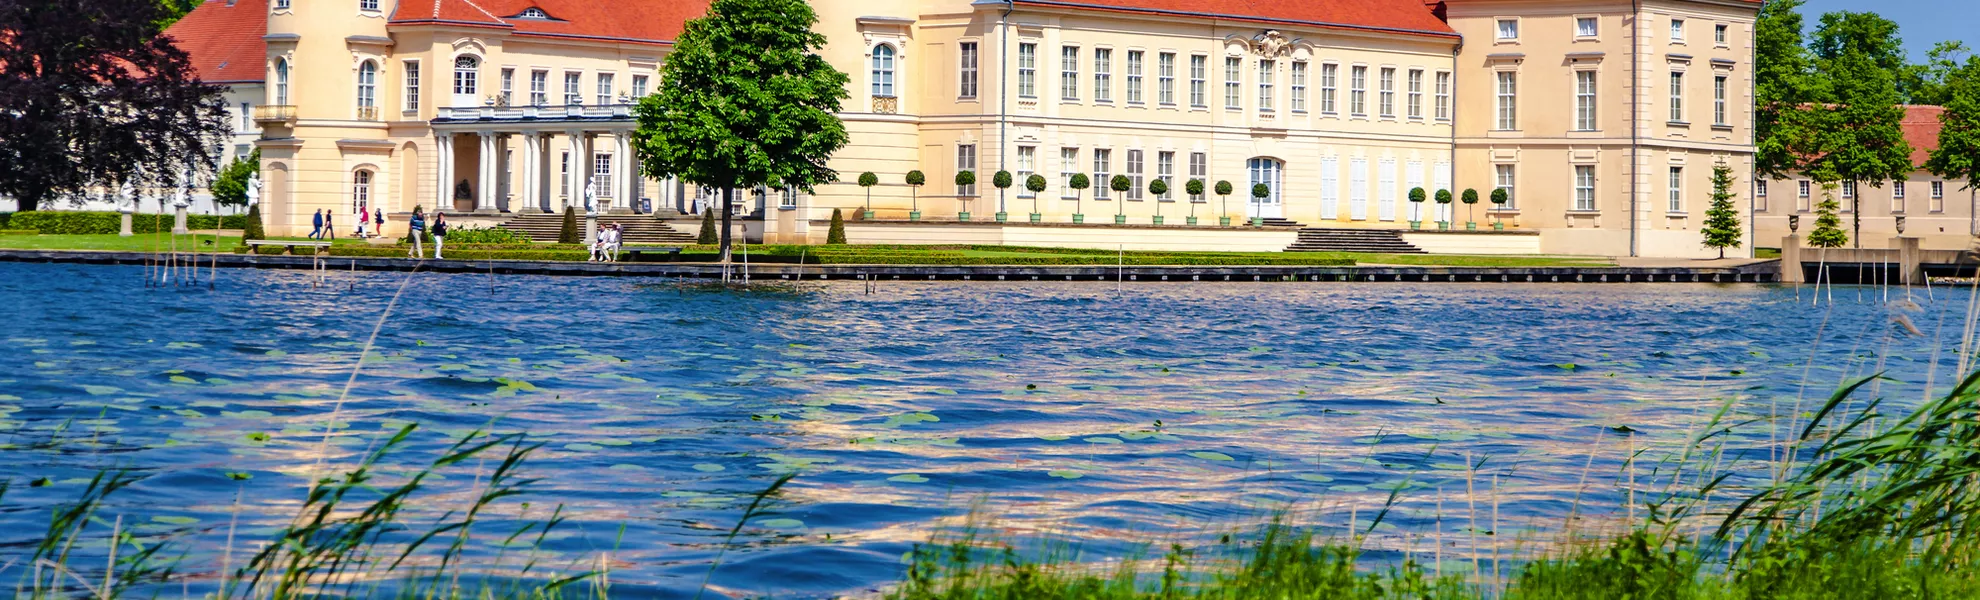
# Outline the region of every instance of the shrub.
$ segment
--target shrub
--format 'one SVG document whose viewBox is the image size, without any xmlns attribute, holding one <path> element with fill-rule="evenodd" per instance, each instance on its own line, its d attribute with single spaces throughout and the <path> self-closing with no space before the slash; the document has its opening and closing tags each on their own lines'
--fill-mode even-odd
<svg viewBox="0 0 1980 600">
<path fill-rule="evenodd" d="M 574 206 L 566 206 L 558 237 L 558 243 L 569 244 L 580 243 L 582 238 L 579 232 Z"/>
<path fill-rule="evenodd" d="M 23 235 L 37 235 L 40 233 L 36 230 L 28 229 L 0 229 L 0 236 Z"/>
<path fill-rule="evenodd" d="M 265 231 L 260 212 L 260 204 L 255 204 L 249 208 L 243 228 L 243 240 L 260 240 L 265 239 Z"/>
<path fill-rule="evenodd" d="M 702 244 L 719 244 L 719 237 L 713 213 L 714 209 L 704 209 L 702 222 L 697 237 L 697 243 Z M 560 239 L 560 243 L 575 243 L 575 241 L 569 242 L 565 242 Z"/>
<path fill-rule="evenodd" d="M 843 217 L 840 209 L 834 208 L 832 213 L 827 241 L 827 245 L 842 245 L 847 244 Z M 703 240 L 701 243 L 710 243 Z"/>
<path fill-rule="evenodd" d="M 456 238 L 456 243 L 467 244 L 524 244 L 530 241 L 528 236 L 524 233 L 497 226 L 490 228 L 464 228 L 451 231 L 448 237 Z"/>
<path fill-rule="evenodd" d="M 0 226 L 10 229 L 33 229 L 48 235 L 98 235 L 119 233 L 121 216 L 118 212 L 77 211 L 33 211 L 22 213 L 15 213 Z M 188 215 L 188 227 L 192 229 L 244 229 L 248 218 L 244 215 L 215 216 L 211 215 Z M 132 232 L 143 234 L 169 232 L 173 221 L 170 215 L 134 215 Z"/>
</svg>

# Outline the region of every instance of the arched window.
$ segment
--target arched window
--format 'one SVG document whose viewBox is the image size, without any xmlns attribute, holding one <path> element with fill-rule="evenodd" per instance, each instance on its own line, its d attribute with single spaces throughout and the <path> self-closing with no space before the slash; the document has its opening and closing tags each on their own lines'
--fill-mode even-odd
<svg viewBox="0 0 1980 600">
<path fill-rule="evenodd" d="M 373 177 L 373 172 L 365 168 L 353 172 L 352 200 L 354 209 L 367 207 L 371 198 L 371 188 Z"/>
<path fill-rule="evenodd" d="M 875 47 L 872 54 L 872 95 L 878 97 L 895 97 L 895 49 L 890 45 L 882 44 Z"/>
<path fill-rule="evenodd" d="M 275 68 L 275 105 L 288 105 L 289 69 L 289 62 L 285 59 L 278 59 Z"/>
<path fill-rule="evenodd" d="M 378 67 L 377 63 L 367 60 L 359 66 L 357 85 L 357 106 L 360 120 L 376 120 L 376 87 Z"/>
<path fill-rule="evenodd" d="M 477 94 L 477 81 L 479 60 L 475 57 L 470 55 L 464 55 L 456 58 L 454 65 L 454 76 L 453 83 L 455 96 L 473 96 Z"/>
<path fill-rule="evenodd" d="M 524 18 L 547 19 L 547 14 L 539 8 L 535 7 L 530 7 L 523 10 L 519 15 L 520 17 Z"/>
<path fill-rule="evenodd" d="M 1250 159 L 1247 164 L 1250 175 L 1248 187 L 1242 191 L 1254 204 L 1267 206 L 1279 204 L 1283 172 L 1283 163 L 1275 159 L 1261 157 Z M 1251 188 L 1260 183 L 1266 184 L 1271 193 L 1266 198 L 1258 199 L 1250 194 Z"/>
</svg>

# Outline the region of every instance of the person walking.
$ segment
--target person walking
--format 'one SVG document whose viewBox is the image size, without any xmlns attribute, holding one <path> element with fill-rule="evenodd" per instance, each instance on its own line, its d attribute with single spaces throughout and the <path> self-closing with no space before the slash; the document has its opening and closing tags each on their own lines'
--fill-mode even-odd
<svg viewBox="0 0 1980 600">
<path fill-rule="evenodd" d="M 334 226 L 334 211 L 323 211 L 323 222 L 324 226 L 323 231 L 329 240 L 334 241 L 336 238 Z"/>
<path fill-rule="evenodd" d="M 443 253 L 444 247 L 444 237 L 447 232 L 448 226 L 445 220 L 443 213 L 436 211 L 433 227 L 433 236 L 435 240 L 435 259 L 440 260 L 444 259 Z"/>
<path fill-rule="evenodd" d="M 423 258 L 423 250 L 422 237 L 426 229 L 426 223 L 421 210 L 416 207 L 409 220 L 409 236 L 412 246 L 409 252 L 409 258 Z"/>
<path fill-rule="evenodd" d="M 374 237 L 382 237 L 384 231 L 385 211 L 381 209 L 373 211 L 374 222 L 375 226 L 372 233 Z"/>
<path fill-rule="evenodd" d="M 367 230 L 370 220 L 369 207 L 361 204 L 357 217 L 356 234 L 359 239 L 367 238 Z"/>
<path fill-rule="evenodd" d="M 318 239 L 322 236 L 322 232 L 324 223 L 324 215 L 322 209 L 317 209 L 313 216 L 313 229 L 307 238 L 312 239 Z"/>
</svg>

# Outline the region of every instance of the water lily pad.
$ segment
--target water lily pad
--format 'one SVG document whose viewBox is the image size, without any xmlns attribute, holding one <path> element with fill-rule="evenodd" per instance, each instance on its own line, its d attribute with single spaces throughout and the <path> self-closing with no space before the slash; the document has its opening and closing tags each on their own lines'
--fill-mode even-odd
<svg viewBox="0 0 1980 600">
<path fill-rule="evenodd" d="M 757 525 L 773 529 L 799 529 L 806 526 L 801 520 L 788 518 L 776 518 L 759 521 Z"/>
<path fill-rule="evenodd" d="M 1047 441 L 1064 441 L 1070 439 L 1070 436 L 1062 435 L 1046 435 L 1042 436 L 1039 436 L 1039 439 Z"/>
<path fill-rule="evenodd" d="M 586 443 L 571 443 L 563 446 L 563 449 L 578 452 L 594 452 L 603 450 L 602 446 Z"/>
<path fill-rule="evenodd" d="M 1089 437 L 1082 440 L 1086 442 L 1098 444 L 1123 444 L 1122 440 L 1116 438 L 1106 437 Z"/>
<path fill-rule="evenodd" d="M 1071 470 L 1060 469 L 1048 471 L 1048 475 L 1055 478 L 1072 479 L 1078 479 L 1083 477 L 1083 473 Z"/>
<path fill-rule="evenodd" d="M 1200 459 L 1216 461 L 1233 461 L 1234 458 L 1226 454 L 1209 451 L 1196 451 L 1194 452 L 1189 452 L 1188 455 Z"/>
<path fill-rule="evenodd" d="M 897 427 L 922 422 L 936 422 L 940 421 L 939 417 L 926 412 L 916 412 L 895 415 L 888 418 L 882 426 L 887 427 Z"/>
<path fill-rule="evenodd" d="M 198 519 L 192 517 L 180 516 L 161 515 L 151 517 L 151 521 L 165 524 L 183 526 L 197 523 Z"/>
<path fill-rule="evenodd" d="M 290 353 L 277 349 L 273 349 L 265 352 L 264 356 L 276 358 L 285 357 Z"/>
<path fill-rule="evenodd" d="M 194 349 L 201 348 L 204 347 L 200 344 L 192 342 L 171 342 L 166 345 L 166 349 Z"/>
<path fill-rule="evenodd" d="M 888 481 L 907 483 L 921 483 L 929 481 L 927 477 L 917 474 L 910 473 L 889 477 Z"/>
<path fill-rule="evenodd" d="M 1329 491 L 1349 493 L 1354 493 L 1365 492 L 1369 489 L 1365 486 L 1355 485 L 1338 485 L 1329 487 Z"/>
<path fill-rule="evenodd" d="M 114 394 L 122 391 L 121 388 L 111 386 L 93 385 L 84 385 L 83 387 L 86 392 L 92 395 L 105 395 Z"/>
<path fill-rule="evenodd" d="M 173 383 L 186 384 L 191 384 L 195 385 L 199 383 L 199 380 L 183 375 L 172 375 L 170 379 Z"/>
<path fill-rule="evenodd" d="M 1293 476 L 1297 479 L 1310 482 L 1321 483 L 1334 482 L 1334 478 L 1325 475 L 1308 473 L 1300 473 Z"/>
<path fill-rule="evenodd" d="M 723 465 L 711 463 L 700 463 L 693 465 L 692 469 L 702 472 L 719 472 L 726 469 Z"/>
</svg>

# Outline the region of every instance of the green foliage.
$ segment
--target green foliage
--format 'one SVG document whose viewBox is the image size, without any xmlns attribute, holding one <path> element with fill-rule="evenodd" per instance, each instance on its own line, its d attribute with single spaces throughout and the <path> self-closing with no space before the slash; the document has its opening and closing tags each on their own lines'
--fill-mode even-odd
<svg viewBox="0 0 1980 600">
<path fill-rule="evenodd" d="M 245 206 L 248 201 L 247 191 L 250 180 L 259 170 L 259 149 L 255 149 L 247 158 L 236 157 L 229 165 L 222 169 L 210 186 L 210 190 L 216 203 L 225 206 Z"/>
<path fill-rule="evenodd" d="M 1132 182 L 1127 176 L 1118 174 L 1111 177 L 1108 182 L 1108 188 L 1116 192 L 1128 192 L 1132 187 Z"/>
<path fill-rule="evenodd" d="M 1407 196 L 1409 201 L 1415 203 L 1421 203 L 1426 201 L 1428 197 L 1426 191 L 1420 187 L 1415 187 L 1410 189 Z"/>
<path fill-rule="evenodd" d="M 567 206 L 561 221 L 557 242 L 565 244 L 579 244 L 582 239 L 574 206 Z M 704 231 L 709 230 L 705 224 Z"/>
<path fill-rule="evenodd" d="M 1966 63 L 1974 58 L 1970 50 L 1960 40 L 1941 41 L 1928 52 L 1926 64 L 1912 66 L 1913 73 L 1918 76 L 1916 86 L 1907 99 L 1907 104 L 1944 106 L 1952 102 L 1952 91 L 1949 86 Z"/>
<path fill-rule="evenodd" d="M 1945 84 L 1943 111 L 1941 115 L 1942 128 L 1939 135 L 1938 148 L 1932 152 L 1924 168 L 1931 172 L 1951 181 L 1965 181 L 1968 189 L 1980 180 L 1980 57 L 1970 57 L 1962 67 L 1947 76 Z"/>
<path fill-rule="evenodd" d="M 250 207 L 244 219 L 243 228 L 243 240 L 261 240 L 266 239 L 264 224 L 260 211 L 261 203 L 256 203 Z"/>
<path fill-rule="evenodd" d="M 1075 173 L 1069 178 L 1068 187 L 1074 190 L 1084 190 L 1091 187 L 1091 180 L 1085 173 Z"/>
<path fill-rule="evenodd" d="M 1451 204 L 1453 200 L 1452 194 L 1449 190 L 1439 189 L 1435 195 L 1435 201 L 1439 204 Z"/>
<path fill-rule="evenodd" d="M 1234 189 L 1231 183 L 1226 180 L 1219 180 L 1215 185 L 1214 192 L 1221 196 L 1227 196 L 1233 193 Z"/>
<path fill-rule="evenodd" d="M 905 176 L 905 184 L 912 186 L 920 186 L 926 183 L 925 174 L 918 170 L 910 170 Z"/>
<path fill-rule="evenodd" d="M 1256 183 L 1251 188 L 1251 193 L 1252 197 L 1261 199 L 1270 197 L 1271 193 L 1271 189 L 1267 184 L 1261 183 Z"/>
<path fill-rule="evenodd" d="M 1009 171 L 999 170 L 993 176 L 992 185 L 1000 190 L 1009 188 L 1013 183 L 1013 176 Z"/>
<path fill-rule="evenodd" d="M 48 235 L 91 234 L 118 234 L 121 228 L 121 214 L 116 212 L 78 211 L 33 211 L 13 214 L 1 227 L 13 229 L 33 229 Z M 187 225 L 191 229 L 245 229 L 248 219 L 246 215 L 188 215 Z M 133 216 L 133 233 L 148 234 L 170 231 L 173 223 L 172 214 L 154 215 L 139 214 Z"/>
<path fill-rule="evenodd" d="M 1042 175 L 1034 174 L 1029 176 L 1025 182 L 1025 189 L 1035 194 L 1044 191 L 1047 185 L 1046 179 Z"/>
<path fill-rule="evenodd" d="M 525 233 L 497 226 L 490 228 L 461 228 L 451 229 L 447 236 L 450 248 L 457 244 L 526 244 L 531 241 Z"/>
<path fill-rule="evenodd" d="M 703 210 L 703 216 L 697 237 L 697 243 L 704 244 L 720 244 L 720 238 L 714 216 L 715 210 L 711 208 Z M 571 241 L 563 243 L 576 243 L 576 241 Z"/>
<path fill-rule="evenodd" d="M 1840 248 L 1848 243 L 1848 234 L 1841 229 L 1838 214 L 1840 206 L 1835 197 L 1836 184 L 1825 181 L 1822 185 L 1823 198 L 1816 206 L 1816 225 L 1809 235 L 1808 241 L 1811 246 L 1823 248 Z"/>
<path fill-rule="evenodd" d="M 957 186 L 968 186 L 976 184 L 976 177 L 974 172 L 969 170 L 961 170 L 955 176 L 954 181 Z"/>
<path fill-rule="evenodd" d="M 870 171 L 859 174 L 857 178 L 857 185 L 863 188 L 869 188 L 878 184 L 879 180 L 876 174 Z"/>
<path fill-rule="evenodd" d="M 1727 247 L 1737 248 L 1741 246 L 1742 230 L 1738 212 L 1733 202 L 1735 195 L 1731 190 L 1735 182 L 1732 169 L 1722 162 L 1714 165 L 1712 179 L 1711 203 L 1706 212 L 1706 219 L 1703 225 L 1704 247 L 1719 249 L 1721 259 Z"/>
<path fill-rule="evenodd" d="M 1489 197 L 1491 203 L 1502 206 L 1509 201 L 1509 195 L 1505 188 L 1494 188 Z M 1467 202 L 1469 204 L 1476 202 Z"/>
<path fill-rule="evenodd" d="M 1475 189 L 1467 189 L 1462 192 L 1461 199 L 1462 203 L 1470 205 L 1478 203 L 1479 197 Z"/>
<path fill-rule="evenodd" d="M 826 244 L 831 245 L 844 245 L 848 243 L 846 237 L 844 221 L 840 208 L 833 208 Z M 706 244 L 710 242 L 700 242 Z"/>
<path fill-rule="evenodd" d="M 1199 178 L 1192 178 L 1185 182 L 1185 192 L 1193 196 L 1200 196 L 1204 194 L 1205 190 L 1205 181 Z"/>
<path fill-rule="evenodd" d="M 1148 192 L 1152 195 L 1158 197 L 1166 194 L 1169 190 L 1168 184 L 1163 180 L 1159 178 L 1154 178 L 1149 181 L 1148 188 Z"/>
</svg>

